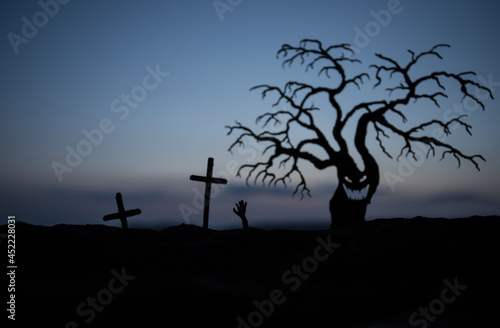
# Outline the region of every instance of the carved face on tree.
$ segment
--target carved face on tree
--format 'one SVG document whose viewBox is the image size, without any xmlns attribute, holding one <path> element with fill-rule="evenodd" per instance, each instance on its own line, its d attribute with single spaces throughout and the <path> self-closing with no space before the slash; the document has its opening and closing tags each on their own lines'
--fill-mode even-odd
<svg viewBox="0 0 500 328">
<path fill-rule="evenodd" d="M 366 175 L 361 172 L 352 174 L 346 174 L 342 176 L 342 180 L 340 182 L 346 195 L 349 200 L 363 201 L 367 198 L 369 189 L 369 184 Z"/>
<path fill-rule="evenodd" d="M 337 169 L 337 173 L 339 184 L 339 191 L 345 194 L 346 199 L 354 201 L 366 201 L 369 193 L 370 186 L 370 182 L 374 183 L 373 179 L 368 178 L 366 168 L 362 173 L 358 168 L 354 161 L 346 154 Z"/>
<path fill-rule="evenodd" d="M 433 119 L 412 127 L 399 128 L 392 120 L 397 117 L 407 124 L 405 112 L 409 103 L 418 103 L 423 99 L 439 107 L 439 97 L 447 97 L 448 87 L 447 80 L 453 80 L 449 87 L 459 86 L 463 102 L 467 97 L 484 108 L 484 104 L 474 96 L 470 88 L 478 88 L 488 92 L 489 96 L 494 97 L 489 89 L 466 77 L 475 72 L 451 73 L 442 70 L 425 74 L 421 68 L 414 68 L 423 56 L 442 58 L 436 48 L 450 46 L 443 44 L 435 46 L 428 51 L 417 54 L 409 49 L 410 59 L 406 64 L 380 54 L 375 56 L 384 63 L 368 66 L 374 69 L 374 84 L 369 88 L 375 88 L 387 80 L 387 98 L 364 102 L 345 109 L 339 100 L 348 86 L 355 85 L 359 90 L 366 80 L 370 80 L 370 74 L 364 73 L 352 76 L 345 71 L 355 63 L 362 63 L 351 56 L 356 55 L 348 43 L 324 47 L 319 40 L 303 39 L 298 46 L 283 45 L 277 53 L 285 58 L 283 66 L 299 61 L 309 69 L 319 69 L 319 75 L 324 74 L 333 81 L 331 86 L 315 86 L 295 81 L 287 82 L 284 87 L 260 85 L 251 89 L 263 88 L 262 95 L 263 99 L 268 93 L 277 93 L 278 99 L 272 106 L 277 106 L 284 100 L 292 109 L 265 113 L 257 118 L 257 122 L 264 121 L 261 132 L 257 133 L 237 122 L 235 126 L 227 126 L 230 135 L 235 129 L 242 132 L 229 148 L 230 152 L 235 146 L 244 146 L 248 137 L 267 146 L 262 153 L 268 157 L 267 161 L 242 165 L 237 172 L 238 177 L 243 169 L 248 169 L 247 182 L 253 175 L 255 183 L 259 179 L 269 184 L 288 183 L 293 175 L 298 175 L 299 181 L 294 193 L 310 194 L 303 172 L 299 168 L 300 161 L 308 161 L 320 170 L 332 166 L 336 167 L 339 183 L 330 202 L 330 211 L 332 218 L 332 227 L 339 227 L 365 218 L 366 208 L 377 188 L 380 175 L 378 165 L 366 146 L 367 133 L 371 130 L 383 153 L 392 158 L 385 145 L 385 140 L 391 135 L 401 138 L 403 146 L 398 156 L 415 156 L 414 145 L 419 144 L 429 148 L 429 154 L 434 155 L 438 149 L 443 149 L 442 156 L 451 155 L 458 160 L 459 167 L 462 159 L 468 160 L 479 170 L 477 159 L 485 159 L 480 155 L 467 156 L 451 145 L 430 136 L 432 128 L 439 128 L 447 135 L 451 134 L 450 125 L 462 126 L 470 134 L 471 126 L 463 121 L 463 115 L 444 121 Z M 327 110 L 333 111 L 336 115 L 331 128 L 323 131 L 316 125 L 314 113 L 320 109 L 314 106 L 313 99 L 319 94 L 326 94 L 329 104 Z M 360 171 L 350 156 L 348 146 L 343 134 L 347 123 L 357 119 L 354 135 L 354 144 L 363 161 L 364 169 Z M 312 137 L 293 143 L 290 137 L 292 131 L 297 128 L 306 130 Z M 310 147 L 320 147 L 327 154 L 322 158 L 309 151 Z M 271 169 L 274 165 L 285 168 L 283 175 L 279 176 Z M 282 126 L 281 130 L 269 129 L 267 125 Z M 330 145 L 330 135 L 336 145 Z"/>
<path fill-rule="evenodd" d="M 369 203 L 379 183 L 378 165 L 369 153 L 363 153 L 362 157 L 364 168 L 363 172 L 360 170 L 354 161 L 349 155 L 345 155 L 344 158 L 337 167 L 337 174 L 339 182 L 339 191 L 345 195 L 346 200 Z"/>
</svg>

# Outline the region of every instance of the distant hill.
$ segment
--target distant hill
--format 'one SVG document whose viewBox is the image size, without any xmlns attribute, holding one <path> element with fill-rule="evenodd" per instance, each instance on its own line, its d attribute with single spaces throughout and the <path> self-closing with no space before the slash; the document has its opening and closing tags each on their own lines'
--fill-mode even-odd
<svg viewBox="0 0 500 328">
<path fill-rule="evenodd" d="M 18 222 L 16 226 L 16 256 L 18 268 L 16 272 L 16 323 L 34 324 L 39 327 L 250 327 L 422 327 L 460 327 L 483 326 L 491 320 L 498 323 L 499 294 L 500 217 L 473 217 L 465 219 L 381 219 L 353 225 L 333 232 L 325 230 L 271 230 L 253 229 L 247 236 L 240 230 L 215 231 L 184 224 L 159 231 L 144 229 L 125 230 L 101 225 L 57 225 L 52 227 L 36 226 Z M 431 306 L 428 320 L 418 309 Z M 6 233 L 6 226 L 1 226 L 0 233 Z M 408 319 L 415 312 L 412 323 Z M 455 284 L 455 293 L 449 288 Z"/>
</svg>

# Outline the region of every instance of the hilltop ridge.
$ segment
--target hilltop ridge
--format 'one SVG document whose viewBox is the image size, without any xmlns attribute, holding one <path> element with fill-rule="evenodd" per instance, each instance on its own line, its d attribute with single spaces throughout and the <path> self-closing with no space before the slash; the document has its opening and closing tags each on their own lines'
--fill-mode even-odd
<svg viewBox="0 0 500 328">
<path fill-rule="evenodd" d="M 240 230 L 212 230 L 184 224 L 157 231 L 146 229 L 123 229 L 101 225 L 57 225 L 52 227 L 36 226 L 19 222 L 16 228 L 17 258 L 19 263 L 18 290 L 18 317 L 20 322 L 36 323 L 44 326 L 65 327 L 66 322 L 74 322 L 78 327 L 89 326 L 102 327 L 112 324 L 158 324 L 162 326 L 183 327 L 203 326 L 244 327 L 236 318 L 246 319 L 257 309 L 255 304 L 269 299 L 272 291 L 280 289 L 282 304 L 275 304 L 271 316 L 264 316 L 260 326 L 370 327 L 380 324 L 397 327 L 409 327 L 408 317 L 439 296 L 445 286 L 445 280 L 467 286 L 465 291 L 437 317 L 435 327 L 458 327 L 487 320 L 495 313 L 499 304 L 490 303 L 491 295 L 496 295 L 500 290 L 494 279 L 499 276 L 498 256 L 500 249 L 500 217 L 491 216 L 462 219 L 384 219 L 355 224 L 332 232 L 327 230 L 273 230 L 253 229 L 246 235 Z M 125 288 L 90 319 L 91 307 L 85 307 L 86 298 L 98 295 L 119 272 L 132 277 Z"/>
</svg>

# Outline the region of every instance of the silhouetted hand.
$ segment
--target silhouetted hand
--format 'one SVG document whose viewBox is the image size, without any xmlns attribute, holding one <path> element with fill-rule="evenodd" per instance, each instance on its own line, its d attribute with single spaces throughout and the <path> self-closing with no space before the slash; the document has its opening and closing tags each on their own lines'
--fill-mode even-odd
<svg viewBox="0 0 500 328">
<path fill-rule="evenodd" d="M 235 203 L 237 209 L 233 208 L 233 212 L 241 218 L 243 227 L 244 233 L 247 233 L 249 230 L 248 221 L 246 217 L 246 212 L 247 202 L 246 202 L 242 200 L 237 203 Z"/>
<path fill-rule="evenodd" d="M 236 209 L 233 208 L 233 212 L 241 218 L 245 218 L 247 203 L 242 200 L 238 202 L 240 203 L 235 203 L 236 207 Z"/>
</svg>

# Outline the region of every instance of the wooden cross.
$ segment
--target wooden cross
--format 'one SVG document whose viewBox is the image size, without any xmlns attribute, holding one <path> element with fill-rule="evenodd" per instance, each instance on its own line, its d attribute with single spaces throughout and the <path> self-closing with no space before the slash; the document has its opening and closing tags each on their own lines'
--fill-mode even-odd
<svg viewBox="0 0 500 328">
<path fill-rule="evenodd" d="M 210 157 L 208 160 L 207 168 L 207 172 L 205 177 L 201 176 L 193 175 L 190 176 L 190 180 L 196 181 L 205 182 L 205 188 L 204 207 L 203 226 L 206 230 L 208 227 L 209 213 L 211 186 L 212 183 L 221 184 L 227 184 L 227 180 L 222 178 L 216 178 L 212 177 L 213 171 L 214 159 Z"/>
<path fill-rule="evenodd" d="M 125 211 L 123 203 L 122 195 L 118 192 L 116 195 L 116 200 L 118 208 L 118 212 L 116 213 L 105 215 L 103 218 L 104 221 L 107 221 L 115 219 L 120 219 L 122 226 L 123 229 L 128 229 L 127 217 L 135 216 L 136 215 L 141 214 L 141 210 L 140 209 L 136 209 L 130 210 Z"/>
</svg>

